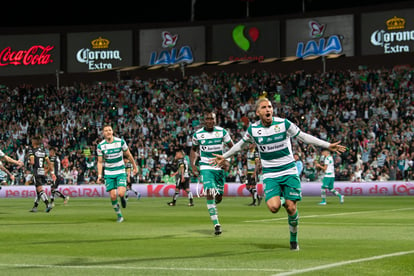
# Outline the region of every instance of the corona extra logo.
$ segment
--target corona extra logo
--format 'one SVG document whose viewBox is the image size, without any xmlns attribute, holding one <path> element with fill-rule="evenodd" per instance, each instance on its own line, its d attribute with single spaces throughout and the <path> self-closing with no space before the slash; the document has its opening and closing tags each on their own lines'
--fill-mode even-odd
<svg viewBox="0 0 414 276">
<path fill-rule="evenodd" d="M 405 27 L 405 23 L 406 23 L 405 19 L 394 16 L 394 17 L 386 21 L 386 23 L 388 30 L 404 29 Z"/>
<path fill-rule="evenodd" d="M 372 32 L 370 41 L 373 46 L 378 46 L 384 48 L 384 53 L 389 54 L 405 52 L 413 52 L 410 48 L 414 40 L 414 30 L 405 30 L 406 19 L 395 16 L 387 20 L 386 21 L 387 30 L 375 30 Z"/>
<path fill-rule="evenodd" d="M 92 47 L 94 49 L 107 49 L 109 47 L 110 41 L 107 39 L 100 37 L 96 39 L 91 41 Z"/>
</svg>

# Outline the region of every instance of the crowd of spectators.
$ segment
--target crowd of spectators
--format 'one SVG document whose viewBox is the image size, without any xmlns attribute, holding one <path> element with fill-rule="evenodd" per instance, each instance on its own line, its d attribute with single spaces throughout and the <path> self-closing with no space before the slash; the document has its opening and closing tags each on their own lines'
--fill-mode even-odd
<svg viewBox="0 0 414 276">
<path fill-rule="evenodd" d="M 235 143 L 241 138 L 249 123 L 256 120 L 254 105 L 258 97 L 265 96 L 273 101 L 275 115 L 291 120 L 304 131 L 327 141 L 340 141 L 350 149 L 342 155 L 334 155 L 337 180 L 360 181 L 413 180 L 414 140 L 414 69 L 405 67 L 366 69 L 355 71 L 333 71 L 322 73 L 293 72 L 289 74 L 253 71 L 245 74 L 219 72 L 212 74 L 203 74 L 174 79 L 123 80 L 117 83 L 103 82 L 92 84 L 78 84 L 57 89 L 53 86 L 35 87 L 23 84 L 18 87 L 0 87 L 0 113 L 1 119 L 0 148 L 6 154 L 27 164 L 28 158 L 27 154 L 31 135 L 42 135 L 44 148 L 57 147 L 62 161 L 62 172 L 66 184 L 96 183 L 96 146 L 102 140 L 101 129 L 106 124 L 112 124 L 115 135 L 125 139 L 139 166 L 138 183 L 154 183 L 169 182 L 174 152 L 183 147 L 188 154 L 192 144 L 191 136 L 202 125 L 204 108 L 213 108 L 217 114 L 217 124 L 229 130 Z M 317 181 L 320 173 L 315 170 L 314 163 L 320 157 L 320 150 L 293 139 L 293 148 L 303 162 L 302 180 Z M 241 153 L 233 158 L 232 165 L 227 177 L 228 182 L 241 182 L 244 178 L 247 157 Z M 24 185 L 31 174 L 29 170 L 5 164 L 16 177 L 16 184 Z"/>
</svg>

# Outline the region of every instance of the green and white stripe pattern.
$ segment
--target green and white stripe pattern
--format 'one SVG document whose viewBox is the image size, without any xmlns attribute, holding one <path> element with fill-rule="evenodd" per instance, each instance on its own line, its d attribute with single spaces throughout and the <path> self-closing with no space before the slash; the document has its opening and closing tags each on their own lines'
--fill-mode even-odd
<svg viewBox="0 0 414 276">
<path fill-rule="evenodd" d="M 273 121 L 269 127 L 265 127 L 259 120 L 249 126 L 243 138 L 244 142 L 256 143 L 259 153 L 263 170 L 263 179 L 288 175 L 297 174 L 297 169 L 295 165 L 295 161 L 292 153 L 291 138 L 296 136 L 300 133 L 300 129 L 296 125 L 289 121 L 289 120 L 277 117 L 273 117 Z"/>
<path fill-rule="evenodd" d="M 247 173 L 252 174 L 254 173 L 256 165 L 256 158 L 259 158 L 259 154 L 255 151 L 257 150 L 252 151 L 248 150 L 246 156 L 247 154 Z"/>
<path fill-rule="evenodd" d="M 324 161 L 324 164 L 327 165 L 327 169 L 325 171 L 324 177 L 329 177 L 333 178 L 335 177 L 334 160 L 332 156 L 330 155 L 326 157 Z"/>
<path fill-rule="evenodd" d="M 105 140 L 100 142 L 97 147 L 97 155 L 103 157 L 104 161 L 104 171 L 105 177 L 116 177 L 126 173 L 125 168 L 125 164 L 123 159 L 123 155 L 124 151 L 128 150 L 128 147 L 124 139 L 118 138 L 119 137 L 114 137 L 113 143 L 109 143 Z"/>
<path fill-rule="evenodd" d="M 213 154 L 218 154 L 223 155 L 224 143 L 228 143 L 232 141 L 230 136 L 228 132 L 223 128 L 216 125 L 213 130 L 209 132 L 202 128 L 198 130 L 194 133 L 192 141 L 194 146 L 199 146 L 200 150 L 200 170 L 221 170 L 220 167 L 213 166 L 209 164 L 209 160 L 215 157 Z"/>
</svg>

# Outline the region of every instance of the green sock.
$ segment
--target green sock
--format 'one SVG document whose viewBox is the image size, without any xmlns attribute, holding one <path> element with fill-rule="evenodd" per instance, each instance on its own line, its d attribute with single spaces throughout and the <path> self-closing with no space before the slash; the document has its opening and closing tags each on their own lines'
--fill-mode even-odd
<svg viewBox="0 0 414 276">
<path fill-rule="evenodd" d="M 285 203 L 285 198 L 281 196 L 280 198 L 281 202 L 281 206 L 283 206 Z"/>
<path fill-rule="evenodd" d="M 219 224 L 218 216 L 216 208 L 215 200 L 214 199 L 212 200 L 207 200 L 207 207 L 210 215 L 211 221 L 212 221 L 214 225 Z"/>
<path fill-rule="evenodd" d="M 122 213 L 121 212 L 118 204 L 118 200 L 117 199 L 115 200 L 111 200 L 112 206 L 118 217 L 122 217 Z"/>
<path fill-rule="evenodd" d="M 326 202 L 326 190 L 325 189 L 321 189 L 321 194 L 322 202 Z"/>
<path fill-rule="evenodd" d="M 299 216 L 297 210 L 296 212 L 293 216 L 289 216 L 288 214 L 288 221 L 290 233 L 290 241 L 293 242 L 297 242 L 298 240 L 297 235 L 297 231 L 299 220 Z"/>
<path fill-rule="evenodd" d="M 338 191 L 334 190 L 336 189 L 331 189 L 330 192 L 336 196 L 341 197 L 341 196 Z"/>
</svg>

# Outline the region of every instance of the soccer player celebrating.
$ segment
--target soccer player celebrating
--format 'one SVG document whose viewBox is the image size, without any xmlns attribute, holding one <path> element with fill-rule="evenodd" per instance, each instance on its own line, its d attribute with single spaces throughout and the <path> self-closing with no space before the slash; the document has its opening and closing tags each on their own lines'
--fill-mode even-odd
<svg viewBox="0 0 414 276">
<path fill-rule="evenodd" d="M 98 144 L 97 148 L 98 164 L 97 162 L 98 174 L 97 183 L 102 181 L 103 166 L 104 168 L 104 176 L 106 191 L 109 192 L 112 206 L 116 213 L 118 222 L 123 222 L 124 219 L 119 206 L 117 198 L 117 194 L 119 195 L 122 207 L 126 209 L 125 191 L 126 193 L 126 175 L 125 164 L 123 158 L 124 154 L 132 164 L 133 168 L 133 175 L 137 174 L 138 170 L 135 162 L 125 140 L 114 136 L 112 127 L 106 124 L 103 128 L 103 133 L 104 139 Z"/>
<path fill-rule="evenodd" d="M 224 190 L 225 176 L 222 168 L 225 166 L 225 161 L 221 162 L 221 167 L 214 166 L 209 163 L 209 160 L 215 156 L 212 154 L 223 154 L 224 144 L 228 144 L 229 148 L 233 146 L 233 142 L 228 132 L 223 128 L 216 125 L 216 114 L 210 110 L 204 112 L 204 124 L 205 126 L 195 132 L 192 141 L 192 146 L 190 154 L 190 161 L 192 168 L 192 172 L 196 177 L 199 173 L 198 169 L 196 166 L 196 162 L 199 155 L 200 159 L 200 170 L 203 186 L 203 190 L 206 195 L 207 201 L 207 208 L 209 212 L 211 221 L 213 222 L 215 229 L 215 235 L 221 235 L 222 231 L 217 212 L 216 205 L 221 202 Z"/>
<path fill-rule="evenodd" d="M 265 196 L 268 209 L 273 213 L 277 213 L 282 205 L 286 209 L 288 217 L 288 222 L 290 233 L 290 250 L 299 250 L 298 238 L 297 234 L 298 230 L 299 216 L 297 209 L 297 201 L 300 201 L 302 196 L 301 189 L 301 185 L 292 151 L 291 138 L 295 137 L 307 144 L 311 144 L 331 150 L 340 153 L 345 151 L 346 147 L 340 145 L 340 142 L 330 143 L 303 132 L 294 124 L 290 120 L 273 116 L 273 108 L 271 102 L 266 98 L 260 98 L 256 103 L 256 115 L 258 115 L 260 120 L 250 125 L 242 139 L 223 155 L 218 155 L 210 161 L 211 165 L 223 163 L 225 159 L 230 157 L 240 151 L 246 143 L 255 143 L 258 149 L 262 166 L 263 180 L 265 187 Z"/>
<path fill-rule="evenodd" d="M 14 164 L 18 166 L 19 167 L 23 167 L 24 165 L 22 161 L 18 160 L 16 160 L 12 158 L 7 155 L 1 150 L 0 151 L 0 161 L 6 161 L 6 162 Z M 8 171 L 2 164 L 2 169 L 5 169 L 6 174 Z M 10 179 L 12 176 L 14 177 L 9 171 Z M 1 185 L 0 188 L 1 190 Z"/>
<path fill-rule="evenodd" d="M 327 188 L 330 192 L 338 197 L 341 204 L 344 202 L 344 196 L 339 193 L 334 187 L 335 174 L 334 161 L 332 155 L 331 155 L 329 150 L 325 149 L 321 151 L 324 157 L 323 164 L 319 163 L 315 163 L 316 167 L 322 169 L 324 172 L 324 177 L 322 180 L 321 193 L 321 197 L 322 201 L 318 204 L 321 205 L 326 205 L 326 190 Z"/>
</svg>

